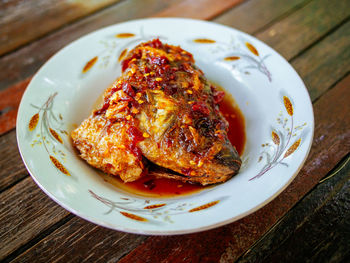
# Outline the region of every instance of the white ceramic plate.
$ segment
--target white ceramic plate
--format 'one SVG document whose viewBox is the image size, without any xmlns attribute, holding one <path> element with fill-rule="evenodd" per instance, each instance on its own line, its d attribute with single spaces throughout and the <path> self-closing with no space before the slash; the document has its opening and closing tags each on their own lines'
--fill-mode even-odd
<svg viewBox="0 0 350 263">
<path fill-rule="evenodd" d="M 234 29 L 205 21 L 171 18 L 158 18 L 131 21 L 104 28 L 79 39 L 62 49 L 43 66 L 31 81 L 21 101 L 17 122 L 17 136 L 19 149 L 26 166 L 35 181 L 43 191 L 64 208 L 85 219 L 100 225 L 114 229 L 128 232 L 161 235 L 180 234 L 200 231 L 220 226 L 234 221 L 262 207 L 278 195 L 295 177 L 306 159 L 312 142 L 314 125 L 312 106 L 308 93 L 303 82 L 288 62 L 272 49 L 255 38 Z M 73 149 L 68 135 L 73 128 L 73 124 L 78 124 L 89 115 L 96 98 L 120 75 L 120 65 L 118 59 L 122 51 L 157 36 L 166 43 L 179 45 L 193 54 L 197 64 L 205 73 L 208 78 L 221 86 L 235 98 L 245 118 L 247 140 L 243 157 L 243 165 L 239 174 L 227 182 L 195 194 L 174 199 L 149 199 L 130 195 L 107 183 L 88 165 L 77 156 Z"/>
</svg>

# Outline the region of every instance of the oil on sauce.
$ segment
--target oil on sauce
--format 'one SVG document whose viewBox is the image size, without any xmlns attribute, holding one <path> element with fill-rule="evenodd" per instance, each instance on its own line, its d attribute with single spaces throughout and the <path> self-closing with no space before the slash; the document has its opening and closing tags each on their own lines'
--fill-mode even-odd
<svg viewBox="0 0 350 263">
<path fill-rule="evenodd" d="M 208 187 L 201 186 L 196 184 L 185 183 L 180 181 L 164 178 L 157 178 L 147 174 L 135 182 L 125 183 L 120 179 L 116 177 L 108 175 L 102 175 L 104 180 L 112 184 L 118 188 L 130 193 L 147 197 L 173 197 L 182 196 L 198 192 Z M 245 134 L 245 123 L 243 115 L 238 106 L 232 97 L 227 92 L 223 100 L 220 104 L 220 109 L 229 124 L 228 138 L 235 147 L 240 156 L 243 154 L 246 139 Z M 101 98 L 95 103 L 95 107 L 101 103 Z"/>
</svg>

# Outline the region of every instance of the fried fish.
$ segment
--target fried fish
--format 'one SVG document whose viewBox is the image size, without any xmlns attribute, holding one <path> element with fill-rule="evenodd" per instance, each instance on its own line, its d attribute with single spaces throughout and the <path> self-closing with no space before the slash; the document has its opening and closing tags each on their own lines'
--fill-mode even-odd
<svg viewBox="0 0 350 263">
<path fill-rule="evenodd" d="M 107 173 L 120 176 L 123 181 L 128 182 L 136 180 L 142 176 L 148 162 L 152 162 L 172 172 L 158 172 L 157 176 L 172 178 L 183 181 L 198 183 L 204 185 L 225 182 L 239 171 L 241 163 L 240 156 L 227 138 L 228 124 L 217 106 L 225 94 L 218 90 L 208 82 L 202 71 L 195 66 L 192 54 L 178 47 L 162 43 L 159 38 L 145 43 L 140 44 L 130 51 L 122 62 L 122 75 L 104 93 L 103 105 L 98 109 L 76 129 L 72 133 L 73 143 L 80 153 L 81 157 L 91 165 L 102 170 Z"/>
</svg>

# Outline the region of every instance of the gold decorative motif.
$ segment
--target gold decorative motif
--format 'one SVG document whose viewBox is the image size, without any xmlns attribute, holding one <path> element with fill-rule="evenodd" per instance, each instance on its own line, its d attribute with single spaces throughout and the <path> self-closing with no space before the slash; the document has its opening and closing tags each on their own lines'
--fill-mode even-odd
<svg viewBox="0 0 350 263">
<path fill-rule="evenodd" d="M 212 53 L 217 53 L 222 52 L 222 55 L 216 55 L 216 60 L 222 60 L 227 62 L 231 64 L 233 69 L 238 70 L 244 74 L 248 75 L 251 73 L 246 69 L 253 69 L 257 70 L 266 76 L 271 83 L 272 79 L 272 76 L 265 63 L 265 60 L 271 55 L 260 56 L 260 55 L 257 49 L 254 45 L 240 37 L 236 38 L 233 36 L 230 42 L 215 41 L 210 39 L 193 39 L 192 42 L 202 44 L 212 44 L 210 47 Z"/>
<path fill-rule="evenodd" d="M 274 129 L 271 134 L 273 144 L 266 143 L 261 145 L 264 149 L 258 159 L 258 163 L 265 159 L 266 159 L 266 163 L 257 175 L 248 180 L 252 180 L 260 177 L 273 168 L 277 165 L 283 165 L 288 166 L 288 163 L 284 162 L 286 158 L 294 153 L 299 147 L 302 141 L 301 138 L 298 139 L 290 146 L 291 138 L 297 136 L 299 131 L 303 129 L 306 124 L 300 125 L 294 128 L 294 116 L 293 105 L 288 97 L 284 95 L 283 100 L 284 106 L 289 118 L 284 118 L 282 112 L 277 119 L 278 124 L 282 125 L 282 130 Z M 290 125 L 288 128 L 287 126 L 290 119 Z"/>
<path fill-rule="evenodd" d="M 164 202 L 163 204 L 159 204 L 149 205 L 145 207 L 143 208 L 145 209 L 154 209 L 162 207 L 166 205 Z"/>
<path fill-rule="evenodd" d="M 64 174 L 68 175 L 69 177 L 70 175 L 70 174 L 66 168 L 53 156 L 51 154 L 49 157 L 51 161 L 56 167 L 59 170 Z"/>
<path fill-rule="evenodd" d="M 135 34 L 131 33 L 119 33 L 115 35 L 115 37 L 120 38 L 130 38 L 135 36 Z"/>
<path fill-rule="evenodd" d="M 63 141 L 59 134 L 54 130 L 51 128 L 49 128 L 49 130 L 51 134 L 56 140 L 62 144 L 63 144 Z"/>
<path fill-rule="evenodd" d="M 294 142 L 286 152 L 284 156 L 284 158 L 285 158 L 292 154 L 299 146 L 301 142 L 301 138 L 298 139 L 298 140 Z"/>
<path fill-rule="evenodd" d="M 120 213 L 124 216 L 134 220 L 144 222 L 148 221 L 147 219 L 140 216 L 138 216 L 134 214 L 120 211 Z"/>
<path fill-rule="evenodd" d="M 46 102 L 40 107 L 34 105 L 30 105 L 39 111 L 33 115 L 29 122 L 29 130 L 34 131 L 39 123 L 39 132 L 36 136 L 36 139 L 32 141 L 31 146 L 42 145 L 46 151 L 51 161 L 58 170 L 64 174 L 70 176 L 70 174 L 58 158 L 53 155 L 58 155 L 61 159 L 65 159 L 66 155 L 63 151 L 57 148 L 58 147 L 57 142 L 64 144 L 63 140 L 57 131 L 58 131 L 62 134 L 69 135 L 66 131 L 59 128 L 63 123 L 63 118 L 61 114 L 55 115 L 52 109 L 54 99 L 58 93 L 56 92 L 48 98 Z M 53 125 L 57 125 L 54 130 Z M 39 117 L 42 111 L 41 118 Z"/>
<path fill-rule="evenodd" d="M 128 50 L 126 47 L 120 54 L 118 59 L 119 63 L 125 56 Z"/>
<path fill-rule="evenodd" d="M 275 144 L 278 145 L 280 144 L 280 139 L 278 135 L 275 131 L 272 131 L 272 139 Z"/>
<path fill-rule="evenodd" d="M 99 66 L 99 68 L 105 68 L 110 65 L 111 61 L 116 63 L 121 61 L 127 53 L 128 47 L 141 41 L 145 41 L 153 39 L 158 37 L 163 39 L 165 37 L 160 36 L 148 35 L 144 34 L 142 26 L 140 27 L 139 34 L 131 33 L 126 32 L 116 33 L 113 38 L 108 37 L 99 41 L 99 43 L 103 45 L 102 49 L 97 56 L 93 58 L 89 61 L 87 63 L 82 70 L 83 73 L 85 73 L 95 65 L 95 64 Z"/>
<path fill-rule="evenodd" d="M 283 98 L 284 103 L 287 113 L 291 116 L 293 116 L 293 106 L 289 98 L 285 96 Z"/>
<path fill-rule="evenodd" d="M 184 214 L 191 212 L 194 212 L 209 208 L 217 204 L 222 200 L 228 198 L 224 196 L 216 201 L 210 202 L 204 205 L 198 206 L 191 208 L 195 205 L 178 201 L 166 203 L 154 203 L 150 200 L 137 199 L 121 197 L 118 201 L 113 201 L 98 195 L 91 190 L 88 190 L 91 196 L 105 205 L 110 209 L 104 214 L 108 214 L 115 210 L 127 217 L 134 220 L 138 220 L 135 218 L 144 219 L 139 221 L 146 222 L 150 220 L 146 217 L 153 217 L 154 220 L 158 221 L 161 219 L 166 222 L 173 223 L 172 219 L 171 217 L 175 215 Z"/>
<path fill-rule="evenodd" d="M 245 43 L 246 46 L 254 55 L 259 56 L 259 52 L 257 50 L 253 45 L 248 42 Z"/>
<path fill-rule="evenodd" d="M 96 62 L 97 62 L 98 58 L 96 55 L 95 57 L 89 60 L 85 65 L 82 71 L 84 73 L 85 73 L 93 67 Z"/>
<path fill-rule="evenodd" d="M 225 57 L 224 60 L 229 61 L 233 61 L 238 60 L 241 58 L 238 56 L 228 56 L 230 57 Z"/>
<path fill-rule="evenodd" d="M 36 127 L 38 123 L 39 119 L 39 113 L 37 113 L 33 115 L 29 122 L 29 123 L 28 127 L 29 131 L 33 131 Z"/>
<path fill-rule="evenodd" d="M 205 44 L 211 44 L 216 42 L 215 40 L 203 38 L 198 38 L 200 39 L 196 39 L 192 40 L 196 43 Z"/>
<path fill-rule="evenodd" d="M 216 201 L 210 202 L 206 204 L 199 206 L 189 210 L 188 212 L 194 212 L 209 208 L 210 207 L 211 207 L 219 203 L 220 201 L 218 200 Z"/>
</svg>

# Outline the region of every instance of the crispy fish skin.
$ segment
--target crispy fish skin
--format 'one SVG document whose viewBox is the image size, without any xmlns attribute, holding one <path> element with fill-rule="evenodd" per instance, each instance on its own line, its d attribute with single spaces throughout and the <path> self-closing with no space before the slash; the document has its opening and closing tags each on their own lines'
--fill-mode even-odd
<svg viewBox="0 0 350 263">
<path fill-rule="evenodd" d="M 104 161 L 99 160 L 103 155 L 95 156 L 95 152 L 85 150 L 87 141 L 97 141 L 98 135 L 91 136 L 84 142 L 79 145 L 74 142 L 80 142 L 85 129 L 91 129 L 90 133 L 101 134 L 104 128 L 96 129 L 96 124 L 81 126 L 77 129 L 73 141 L 81 153 L 82 158 L 87 160 L 92 165 L 112 174 L 119 174 L 123 180 L 124 169 L 128 170 L 124 164 L 131 164 L 134 169 L 141 168 L 142 164 L 140 154 L 159 166 L 175 171 L 172 173 L 159 173 L 158 176 L 172 178 L 183 181 L 199 183 L 203 185 L 224 182 L 237 173 L 241 165 L 241 161 L 236 150 L 229 141 L 227 136 L 228 124 L 219 109 L 218 104 L 223 97 L 223 93 L 216 90 L 205 78 L 203 72 L 194 65 L 194 60 L 191 54 L 179 47 L 164 44 L 157 39 L 139 45 L 128 53 L 126 57 L 122 62 L 122 76 L 104 92 L 104 105 L 90 116 L 90 122 L 103 119 L 110 127 L 114 127 L 109 134 L 114 139 L 109 141 L 115 149 L 119 145 L 126 146 L 122 153 L 131 160 L 130 154 L 138 157 L 133 161 L 125 162 L 124 158 L 117 157 L 117 151 L 113 156 L 104 156 L 110 164 L 115 157 L 113 167 L 118 169 L 107 169 Z M 93 142 L 91 147 L 97 147 L 99 152 L 108 149 L 99 142 Z M 134 179 L 129 172 L 127 177 L 129 181 Z M 116 134 L 124 134 L 118 139 Z M 140 172 L 135 178 L 142 176 Z M 124 165 L 118 165 L 120 161 Z"/>
<path fill-rule="evenodd" d="M 140 178 L 143 171 L 143 165 L 138 157 L 124 146 L 129 144 L 129 136 L 127 133 L 128 126 L 123 123 L 115 123 L 112 125 L 105 116 L 97 115 L 91 115 L 88 119 L 84 120 L 82 124 L 76 129 L 71 134 L 74 146 L 79 150 L 81 158 L 87 161 L 91 165 L 103 171 L 108 174 L 117 175 L 125 182 L 129 182 L 134 181 Z"/>
</svg>

